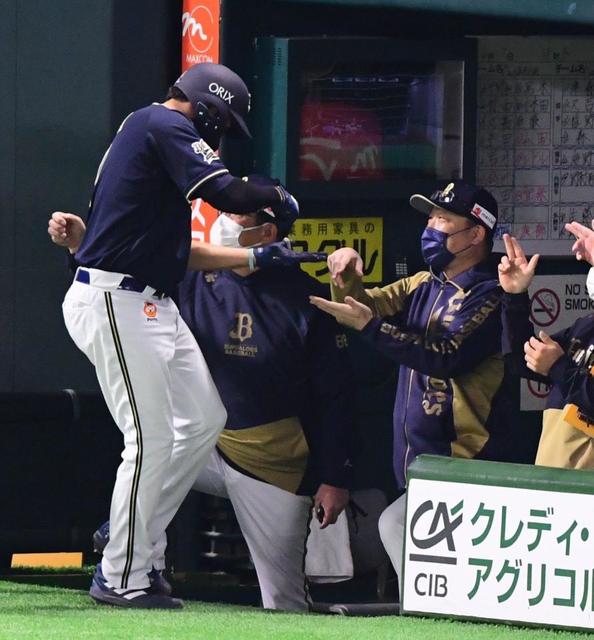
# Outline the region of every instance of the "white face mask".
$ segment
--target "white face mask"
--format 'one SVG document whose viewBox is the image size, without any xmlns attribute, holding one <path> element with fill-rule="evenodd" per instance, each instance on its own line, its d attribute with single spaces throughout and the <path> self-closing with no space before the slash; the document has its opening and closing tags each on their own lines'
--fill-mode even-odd
<svg viewBox="0 0 594 640">
<path fill-rule="evenodd" d="M 250 245 L 241 245 L 239 238 L 243 232 L 259 228 L 261 225 L 250 227 L 244 227 L 230 218 L 230 217 L 224 214 L 220 214 L 211 227 L 210 234 L 210 243 L 214 245 L 237 248 L 244 247 L 250 247 L 259 246 L 261 243 Z"/>
<path fill-rule="evenodd" d="M 214 245 L 229 247 L 240 247 L 239 240 L 239 236 L 245 228 L 224 214 L 220 214 L 212 225 L 210 231 L 210 243 Z"/>
<path fill-rule="evenodd" d="M 594 266 L 592 267 L 591 267 L 588 273 L 586 283 L 587 291 L 590 299 L 594 300 Z"/>
</svg>

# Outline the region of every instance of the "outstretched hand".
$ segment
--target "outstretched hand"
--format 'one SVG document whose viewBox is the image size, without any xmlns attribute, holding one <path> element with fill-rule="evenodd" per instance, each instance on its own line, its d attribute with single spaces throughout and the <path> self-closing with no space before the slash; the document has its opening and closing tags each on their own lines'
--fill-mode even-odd
<svg viewBox="0 0 594 640">
<path fill-rule="evenodd" d="M 317 296 L 310 296 L 310 302 L 319 309 L 335 317 L 338 322 L 344 325 L 357 330 L 362 330 L 371 320 L 373 315 L 370 308 L 349 296 L 345 297 L 344 303 L 333 302 Z"/>
<path fill-rule="evenodd" d="M 307 262 L 324 262 L 327 258 L 327 254 L 322 252 L 297 252 L 291 249 L 289 241 L 281 241 L 252 249 L 256 268 L 263 268 L 273 266 L 290 266 L 296 264 Z"/>
<path fill-rule="evenodd" d="M 576 239 L 571 249 L 577 260 L 584 260 L 594 267 L 594 221 L 593 219 L 592 224 L 593 230 L 575 221 L 565 224 L 565 230 L 572 234 Z"/>
<path fill-rule="evenodd" d="M 503 240 L 507 255 L 503 256 L 498 267 L 499 277 L 499 281 L 505 292 L 512 294 L 522 293 L 528 290 L 529 285 L 532 281 L 539 258 L 539 254 L 534 254 L 528 262 L 520 243 L 516 239 L 508 234 L 503 234 Z"/>
</svg>

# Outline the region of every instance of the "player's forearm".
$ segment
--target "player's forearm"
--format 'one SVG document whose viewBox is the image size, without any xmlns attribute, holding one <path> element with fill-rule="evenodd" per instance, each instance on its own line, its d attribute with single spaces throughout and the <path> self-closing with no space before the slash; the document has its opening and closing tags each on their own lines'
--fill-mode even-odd
<svg viewBox="0 0 594 640">
<path fill-rule="evenodd" d="M 193 241 L 192 243 L 188 265 L 188 270 L 192 271 L 224 269 L 229 268 L 237 268 L 250 266 L 248 258 L 248 249 L 217 246 L 199 241 Z"/>
<path fill-rule="evenodd" d="M 348 294 L 360 302 L 372 309 L 375 317 L 395 316 L 403 310 L 407 299 L 422 282 L 426 280 L 429 274 L 425 272 L 421 272 L 413 276 L 404 278 L 383 287 L 374 287 L 370 289 L 364 289 L 360 279 L 353 292 Z"/>
<path fill-rule="evenodd" d="M 504 293 L 502 297 L 502 351 L 504 355 L 511 354 L 520 354 L 523 360 L 524 352 L 524 343 L 534 335 L 534 328 L 530 320 L 530 300 L 527 292 L 518 294 L 512 294 Z"/>
<path fill-rule="evenodd" d="M 487 359 L 501 352 L 501 324 L 499 295 L 496 293 L 488 297 L 484 296 L 460 311 L 451 323 L 447 333 L 432 332 L 418 327 L 410 327 L 392 319 L 372 319 L 360 334 L 376 348 L 397 363 L 429 376 L 442 379 L 454 378 L 474 371 L 477 366 Z"/>
<path fill-rule="evenodd" d="M 233 177 L 233 180 L 221 189 L 216 179 L 208 182 L 201 187 L 200 196 L 216 209 L 230 213 L 250 213 L 266 207 L 278 204 L 282 201 L 280 193 L 275 186 L 259 184 L 251 181 L 245 181 L 239 178 Z"/>
</svg>

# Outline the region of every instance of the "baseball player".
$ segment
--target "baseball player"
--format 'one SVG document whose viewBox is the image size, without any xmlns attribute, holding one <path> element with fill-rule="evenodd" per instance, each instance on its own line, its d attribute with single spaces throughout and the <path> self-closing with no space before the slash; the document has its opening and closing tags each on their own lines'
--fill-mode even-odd
<svg viewBox="0 0 594 640">
<path fill-rule="evenodd" d="M 114 487 L 110 512 L 111 538 L 91 583 L 90 594 L 97 602 L 125 607 L 180 608 L 182 601 L 154 591 L 153 541 L 158 540 L 193 483 L 196 471 L 207 459 L 227 418 L 225 411 L 198 346 L 170 297 L 189 265 L 201 268 L 244 266 L 248 268 L 299 259 L 281 244 L 255 249 L 235 249 L 197 245 L 190 254 L 190 201 L 200 197 L 217 207 L 236 212 L 250 212 L 264 206 L 298 213 L 297 201 L 281 186 L 250 184 L 232 176 L 215 153 L 222 135 L 228 131 L 249 136 L 245 120 L 249 107 L 249 93 L 241 78 L 223 65 L 204 63 L 190 68 L 176 81 L 163 104 L 153 104 L 127 116 L 100 164 L 88 216 L 87 231 L 74 259 L 78 268 L 63 304 L 64 321 L 73 340 L 94 365 L 105 400 L 124 438 L 124 448 Z M 68 236 L 68 219 L 61 232 Z"/>
<path fill-rule="evenodd" d="M 504 353 L 515 355 L 522 365 L 521 376 L 546 382 L 551 385 L 543 415 L 543 425 L 536 458 L 536 464 L 554 467 L 581 469 L 594 469 L 594 322 L 591 315 L 578 319 L 572 326 L 550 336 L 541 330 L 536 337 L 530 318 L 530 300 L 527 292 L 534 276 L 539 256 L 534 254 L 528 261 L 520 244 L 516 239 L 505 234 L 503 238 L 507 255 L 503 256 L 499 268 L 499 280 L 505 292 L 503 299 L 503 341 Z M 565 225 L 566 230 L 574 234 L 577 240 L 573 248 L 576 257 L 594 264 L 594 233 L 579 223 L 573 222 Z M 587 284 L 590 297 L 594 294 L 591 275 L 589 275 Z"/>
<path fill-rule="evenodd" d="M 512 378 L 505 370 L 501 349 L 501 291 L 497 278 L 496 262 L 490 257 L 498 213 L 496 201 L 487 190 L 456 180 L 428 197 L 415 193 L 410 200 L 412 206 L 427 215 L 428 221 L 421 238 L 421 250 L 429 269 L 384 287 L 366 290 L 361 286 L 362 264 L 360 257 L 351 249 L 341 249 L 330 255 L 328 262 L 333 281 L 333 296 L 341 302 L 332 302 L 318 298 L 311 300 L 315 305 L 333 315 L 341 322 L 360 331 L 364 339 L 400 365 L 394 410 L 394 471 L 399 488 L 405 489 L 407 467 L 416 456 L 423 453 L 466 458 L 505 459 L 509 454 L 515 406 L 509 401 Z M 405 494 L 385 510 L 379 521 L 380 535 L 400 579 L 401 573 Z"/>
<path fill-rule="evenodd" d="M 264 608 L 305 611 L 310 603 L 304 569 L 312 496 L 322 529 L 335 522 L 346 505 L 351 472 L 350 453 L 354 414 L 351 406 L 352 384 L 345 337 L 335 322 L 309 305 L 308 295 L 322 293 L 321 285 L 298 268 L 264 269 L 251 272 L 245 267 L 227 271 L 205 271 L 188 274 L 180 286 L 179 299 L 182 315 L 199 344 L 228 413 L 227 423 L 206 465 L 197 474 L 193 489 L 230 499 L 249 548 L 258 577 Z M 232 248 L 249 245 L 268 245 L 287 234 L 296 217 L 287 211 L 275 216 L 271 210 L 244 215 L 221 214 L 210 231 L 211 243 Z M 161 536 L 152 561 L 157 569 L 165 569 L 166 535 Z M 93 540 L 100 551 L 109 535 L 109 522 L 97 531 Z M 83 221 L 69 213 L 75 239 L 84 233 Z M 327 543 L 339 546 L 341 530 L 335 535 L 324 533 Z M 50 220 L 50 236 L 57 233 L 56 220 Z M 167 582 L 161 578 L 159 588 L 168 590 Z"/>
</svg>

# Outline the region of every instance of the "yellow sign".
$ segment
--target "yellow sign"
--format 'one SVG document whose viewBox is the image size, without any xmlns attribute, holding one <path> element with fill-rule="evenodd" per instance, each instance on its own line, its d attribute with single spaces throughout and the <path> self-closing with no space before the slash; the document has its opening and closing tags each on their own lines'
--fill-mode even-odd
<svg viewBox="0 0 594 640">
<path fill-rule="evenodd" d="M 368 218 L 358 217 L 356 218 L 330 218 L 300 219 L 296 221 L 289 236 L 293 248 L 297 250 L 325 252 L 329 254 L 342 247 L 352 247 L 361 255 L 364 265 L 364 283 L 382 283 L 382 257 L 383 219 L 379 217 Z M 330 279 L 327 265 L 323 263 L 303 263 L 302 267 L 305 271 L 322 282 L 328 283 Z"/>
<path fill-rule="evenodd" d="M 82 552 L 60 552 L 56 553 L 18 553 L 12 554 L 11 564 L 11 568 L 34 568 L 43 567 L 66 568 L 79 568 L 83 566 L 83 556 Z"/>
</svg>

